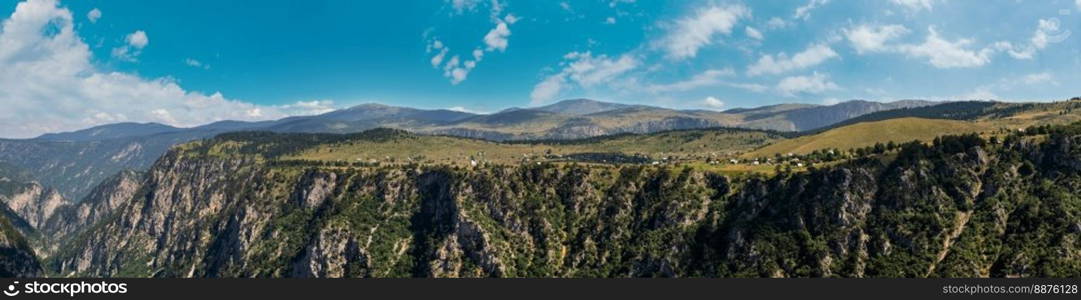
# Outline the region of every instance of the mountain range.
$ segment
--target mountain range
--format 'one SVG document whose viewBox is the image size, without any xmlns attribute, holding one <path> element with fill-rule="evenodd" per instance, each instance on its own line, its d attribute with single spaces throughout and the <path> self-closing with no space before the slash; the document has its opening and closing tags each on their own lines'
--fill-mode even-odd
<svg viewBox="0 0 1081 300">
<path fill-rule="evenodd" d="M 885 276 L 889 277 L 1060 276 L 1081 270 L 1079 255 L 1076 190 L 1081 147 L 1081 98 L 1067 101 L 1036 103 L 902 101 L 888 104 L 854 101 L 828 106 L 789 104 L 723 111 L 679 110 L 578 99 L 541 107 L 480 114 L 368 104 L 318 115 L 259 122 L 222 121 L 188 129 L 156 124 L 121 123 L 21 140 L 0 140 L 0 276 L 252 277 L 462 277 L 483 276 L 570 277 L 677 276 Z M 802 131 L 753 129 L 764 124 L 808 129 Z"/>
<path fill-rule="evenodd" d="M 585 99 L 572 99 L 534 108 L 513 108 L 490 114 L 477 114 L 441 109 L 429 110 L 374 104 L 365 104 L 312 116 L 298 116 L 261 122 L 222 121 L 191 128 L 181 128 L 155 123 L 122 123 L 103 125 L 77 131 L 47 134 L 31 139 L 0 139 L 0 161 L 28 170 L 33 170 L 42 184 L 57 189 L 67 199 L 81 199 L 98 183 L 122 170 L 144 170 L 173 145 L 235 131 L 265 131 L 289 133 L 351 133 L 379 127 L 401 129 L 424 134 L 449 135 L 498 141 L 505 140 L 568 140 L 623 133 L 649 133 L 670 130 L 719 127 L 736 127 L 784 131 L 801 131 L 819 128 L 876 111 L 932 105 L 934 102 L 909 100 L 886 103 L 855 100 L 827 106 L 800 104 L 783 104 L 751 109 L 735 109 L 726 111 L 680 110 L 641 105 L 618 104 Z"/>
</svg>

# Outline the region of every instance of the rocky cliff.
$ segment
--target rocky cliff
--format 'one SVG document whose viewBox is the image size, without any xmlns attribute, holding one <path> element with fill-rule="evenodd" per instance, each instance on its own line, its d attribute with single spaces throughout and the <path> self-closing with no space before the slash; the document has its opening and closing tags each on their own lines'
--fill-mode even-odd
<svg viewBox="0 0 1081 300">
<path fill-rule="evenodd" d="M 235 140 L 209 142 L 207 147 L 179 147 L 159 160 L 132 193 L 99 193 L 98 203 L 118 203 L 114 213 L 70 239 L 48 261 L 48 271 L 61 275 L 187 277 L 530 277 L 833 277 L 1076 277 L 1081 273 L 1081 136 L 1076 131 L 1037 138 L 1015 136 L 997 144 L 972 136 L 942 138 L 931 146 L 911 142 L 896 153 L 871 157 L 822 169 L 771 176 L 726 176 L 697 170 L 631 166 L 531 165 L 460 168 L 427 166 L 355 168 L 272 164 L 267 158 L 234 150 L 254 147 Z"/>
</svg>

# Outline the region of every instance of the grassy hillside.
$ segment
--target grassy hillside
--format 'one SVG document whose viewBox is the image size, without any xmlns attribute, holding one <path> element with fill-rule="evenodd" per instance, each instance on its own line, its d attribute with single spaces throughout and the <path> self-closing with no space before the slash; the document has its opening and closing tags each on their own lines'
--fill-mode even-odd
<svg viewBox="0 0 1081 300">
<path fill-rule="evenodd" d="M 785 154 L 789 153 L 804 154 L 820 149 L 844 149 L 868 147 L 878 143 L 886 143 L 891 141 L 899 143 L 915 140 L 929 141 L 938 136 L 965 133 L 978 132 L 995 128 L 988 123 L 937 119 L 909 118 L 899 118 L 880 121 L 860 123 L 833 129 L 816 134 L 780 141 L 744 155 L 748 157 L 758 157 L 771 156 L 777 153 Z"/>
<path fill-rule="evenodd" d="M 756 148 L 784 137 L 770 132 L 735 129 L 706 129 L 673 131 L 644 135 L 627 134 L 598 138 L 568 141 L 530 142 L 504 143 L 454 137 L 401 134 L 389 139 L 377 139 L 353 138 L 315 147 L 284 157 L 286 159 L 329 161 L 395 163 L 422 163 L 460 165 L 471 164 L 471 161 L 510 164 L 526 161 L 541 161 L 562 160 L 569 156 L 587 153 L 603 153 L 650 157 L 656 159 L 668 157 L 685 159 L 732 156 Z"/>
</svg>

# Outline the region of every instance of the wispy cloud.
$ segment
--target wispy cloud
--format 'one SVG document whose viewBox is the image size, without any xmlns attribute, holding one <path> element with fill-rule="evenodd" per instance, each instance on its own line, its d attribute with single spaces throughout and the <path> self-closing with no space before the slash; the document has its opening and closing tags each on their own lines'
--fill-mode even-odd
<svg viewBox="0 0 1081 300">
<path fill-rule="evenodd" d="M 796 9 L 793 18 L 805 20 L 810 17 L 810 12 L 815 9 L 821 6 L 828 4 L 831 0 L 809 0 L 805 5 L 801 6 Z"/>
<path fill-rule="evenodd" d="M 669 30 L 668 34 L 655 44 L 666 51 L 669 58 L 676 60 L 694 58 L 702 47 L 712 44 L 716 35 L 730 35 L 738 22 L 751 16 L 750 9 L 742 5 L 729 5 L 727 6 L 711 6 L 697 10 L 693 15 L 678 20 Z"/>
<path fill-rule="evenodd" d="M 818 94 L 829 91 L 840 90 L 839 86 L 832 82 L 827 74 L 822 74 L 816 72 L 808 76 L 797 76 L 787 77 L 781 80 L 777 85 L 777 90 L 783 95 L 792 97 L 801 94 Z"/>
<path fill-rule="evenodd" d="M 749 67 L 747 72 L 749 76 L 754 76 L 766 74 L 781 74 L 791 71 L 803 69 L 815 66 L 824 62 L 830 59 L 840 57 L 837 53 L 828 46 L 824 44 L 816 44 L 810 46 L 803 51 L 789 57 L 784 52 L 776 55 L 764 55 L 755 63 Z"/>
<path fill-rule="evenodd" d="M 564 89 L 576 86 L 588 88 L 607 83 L 620 76 L 640 66 L 641 63 L 637 57 L 629 54 L 625 54 L 618 57 L 609 57 L 605 55 L 594 56 L 591 52 L 572 52 L 565 55 L 561 71 L 547 77 L 535 86 L 530 94 L 531 104 L 535 105 L 554 100 Z"/>
</svg>

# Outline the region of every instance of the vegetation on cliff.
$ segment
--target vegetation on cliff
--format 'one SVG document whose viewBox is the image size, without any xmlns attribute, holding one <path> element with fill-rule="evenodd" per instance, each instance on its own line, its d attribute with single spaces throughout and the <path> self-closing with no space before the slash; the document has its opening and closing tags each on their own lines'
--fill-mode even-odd
<svg viewBox="0 0 1081 300">
<path fill-rule="evenodd" d="M 473 166 L 406 164 L 374 166 L 273 163 L 277 157 L 344 140 L 334 136 L 302 135 L 285 139 L 272 135 L 234 136 L 181 146 L 157 162 L 130 201 L 122 203 L 111 216 L 64 244 L 60 253 L 48 259 L 48 270 L 58 275 L 198 277 L 630 277 L 650 276 L 763 277 L 976 277 L 981 276 L 1068 277 L 1081 275 L 1081 171 L 1081 122 L 1068 126 L 1040 127 L 992 140 L 973 135 L 940 137 L 928 143 L 912 142 L 829 166 L 798 172 L 728 176 L 698 169 L 662 166 L 555 163 Z"/>
</svg>

